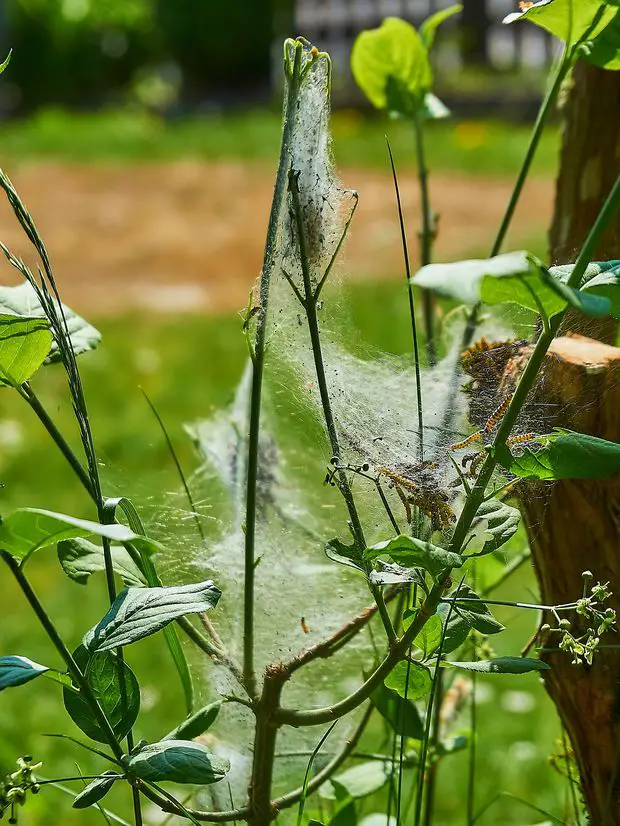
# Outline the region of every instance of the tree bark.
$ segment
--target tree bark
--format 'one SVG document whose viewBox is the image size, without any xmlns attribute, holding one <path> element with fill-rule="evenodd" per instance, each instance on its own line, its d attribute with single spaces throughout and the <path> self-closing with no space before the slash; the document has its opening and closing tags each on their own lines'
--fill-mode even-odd
<svg viewBox="0 0 620 826">
<path fill-rule="evenodd" d="M 543 600 L 548 605 L 580 597 L 582 571 L 590 569 L 601 582 L 610 581 L 613 591 L 620 589 L 620 482 L 618 476 L 609 481 L 565 481 L 549 486 L 524 484 L 521 502 Z M 581 60 L 574 69 L 564 111 L 564 132 L 553 222 L 550 233 L 550 257 L 553 264 L 573 263 L 620 170 L 620 72 L 606 72 Z M 552 670 L 545 673 L 545 683 L 570 738 L 580 775 L 584 799 L 593 824 L 600 826 L 620 826 L 620 651 L 606 648 L 590 668 L 571 666 L 569 655 L 549 654 Z M 544 403 L 559 402 L 558 424 L 615 441 L 620 441 L 619 401 L 620 351 L 593 341 L 558 339 L 555 359 L 549 363 L 544 384 Z M 574 331 L 609 344 L 616 343 L 618 328 L 616 319 L 591 319 L 575 311 L 568 314 L 561 332 Z M 595 257 L 598 261 L 620 258 L 620 218 L 611 225 L 600 241 Z M 620 612 L 620 600 L 615 594 L 611 607 Z"/>
<path fill-rule="evenodd" d="M 610 582 L 613 592 L 620 591 L 620 474 L 607 481 L 571 480 L 553 483 L 522 483 L 519 487 L 519 496 L 543 603 L 553 605 L 576 601 L 582 594 L 582 572 L 591 569 L 596 581 Z M 571 741 L 580 775 L 584 798 L 593 826 L 620 826 L 620 648 L 604 648 L 596 655 L 592 666 L 572 666 L 570 653 L 555 651 L 541 654 L 552 668 L 544 674 L 545 684 Z M 535 402 L 543 403 L 547 412 L 546 428 L 559 425 L 614 441 L 620 442 L 620 349 L 581 337 L 557 338 L 550 351 Z M 541 640 L 544 647 L 557 648 L 560 636 L 552 634 Z M 614 608 L 620 617 L 620 593 L 615 593 L 606 606 Z M 608 633 L 601 645 L 618 643 L 617 634 Z M 544 621 L 556 626 L 553 616 L 546 616 Z M 513 382 L 516 371 L 513 366 L 510 375 Z"/>
<path fill-rule="evenodd" d="M 563 140 L 559 173 L 557 181 L 554 216 L 550 232 L 550 259 L 553 264 L 569 263 L 574 261 L 590 229 L 620 170 L 620 72 L 603 70 L 580 60 L 574 70 L 564 110 Z M 616 342 L 617 322 L 613 319 L 590 319 L 576 312 L 568 313 L 564 329 L 574 331 L 612 344 Z M 620 259 L 620 218 L 612 223 L 600 241 L 596 254 L 596 260 Z"/>
</svg>

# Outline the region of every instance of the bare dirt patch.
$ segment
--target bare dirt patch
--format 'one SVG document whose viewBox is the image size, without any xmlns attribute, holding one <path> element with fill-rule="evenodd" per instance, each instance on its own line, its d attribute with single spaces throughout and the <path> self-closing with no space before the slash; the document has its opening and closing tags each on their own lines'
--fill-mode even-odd
<svg viewBox="0 0 620 826">
<path fill-rule="evenodd" d="M 261 164 L 183 162 L 135 167 L 49 163 L 27 163 L 14 171 L 13 178 L 47 243 L 65 301 L 83 312 L 101 314 L 139 308 L 162 312 L 190 311 L 230 311 L 244 306 L 251 285 L 259 274 L 273 183 L 272 170 Z M 445 260 L 466 255 L 485 254 L 509 196 L 512 183 L 508 180 L 476 179 L 474 169 L 471 176 L 436 174 L 431 177 L 433 206 L 441 215 L 436 255 Z M 360 204 L 344 257 L 346 271 L 356 278 L 392 277 L 402 273 L 402 256 L 392 183 L 388 175 L 359 169 L 344 169 L 341 178 L 360 192 Z M 550 222 L 553 188 L 550 180 L 529 181 L 513 225 L 513 238 L 517 241 L 539 234 Z M 0 240 L 31 262 L 32 256 L 6 203 L 0 204 Z M 402 174 L 400 181 L 412 245 L 418 223 L 417 186 L 414 174 Z M 0 279 L 14 280 L 5 261 L 0 262 Z"/>
</svg>

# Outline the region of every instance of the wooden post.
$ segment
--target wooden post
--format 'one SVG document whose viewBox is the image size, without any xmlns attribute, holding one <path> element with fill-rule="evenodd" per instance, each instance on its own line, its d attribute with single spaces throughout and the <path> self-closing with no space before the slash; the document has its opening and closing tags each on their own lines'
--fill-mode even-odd
<svg viewBox="0 0 620 826">
<path fill-rule="evenodd" d="M 550 232 L 550 257 L 553 264 L 573 263 L 620 170 L 620 72 L 603 70 L 580 60 L 573 71 L 563 113 L 563 136 L 560 166 L 557 182 L 554 216 Z M 616 343 L 618 324 L 614 318 L 591 319 L 575 311 L 568 313 L 564 329 L 580 333 L 612 344 Z M 600 242 L 595 254 L 597 260 L 620 258 L 620 220 L 612 222 Z"/>
<path fill-rule="evenodd" d="M 520 503 L 532 551 L 534 565 L 544 605 L 568 603 L 582 596 L 582 572 L 591 569 L 596 581 L 609 582 L 614 595 L 607 604 L 620 614 L 620 474 L 607 481 L 575 480 L 552 483 L 521 483 L 518 487 Z M 593 826 L 620 826 L 620 648 L 609 648 L 597 654 L 591 667 L 571 665 L 571 655 L 564 652 L 543 653 L 543 657 L 552 667 L 544 674 L 545 684 L 570 738 L 579 770 L 585 799 Z M 540 385 L 532 402 L 545 404 L 540 417 L 544 430 L 560 425 L 620 443 L 620 349 L 579 336 L 557 338 L 550 351 Z M 601 644 L 620 645 L 620 635 L 608 633 Z M 557 647 L 558 634 L 541 639 L 544 646 Z M 515 370 L 509 366 L 506 373 L 514 382 Z M 552 616 L 543 620 L 556 626 Z"/>
</svg>

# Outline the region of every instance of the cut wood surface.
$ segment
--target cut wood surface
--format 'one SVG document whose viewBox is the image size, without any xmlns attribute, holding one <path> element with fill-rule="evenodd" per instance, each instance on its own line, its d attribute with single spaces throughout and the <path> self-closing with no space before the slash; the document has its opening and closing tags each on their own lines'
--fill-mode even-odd
<svg viewBox="0 0 620 826">
<path fill-rule="evenodd" d="M 620 612 L 620 474 L 608 480 L 571 480 L 552 483 L 520 483 L 519 497 L 544 605 L 568 603 L 582 596 L 583 571 L 591 570 L 595 581 L 610 582 L 614 594 L 607 605 Z M 573 666 L 568 652 L 550 651 L 541 655 L 552 666 L 544 675 L 545 685 L 558 710 L 573 746 L 593 824 L 597 826 L 620 826 L 620 648 L 604 648 L 595 658 L 592 666 Z M 580 336 L 567 336 L 556 339 L 550 350 L 536 401 L 549 405 L 551 421 L 545 421 L 545 427 L 560 425 L 620 443 L 620 349 Z M 620 645 L 619 634 L 607 633 L 601 644 Z M 557 647 L 559 635 L 553 634 L 542 639 L 543 646 Z M 544 621 L 556 626 L 553 616 L 545 616 Z"/>
</svg>

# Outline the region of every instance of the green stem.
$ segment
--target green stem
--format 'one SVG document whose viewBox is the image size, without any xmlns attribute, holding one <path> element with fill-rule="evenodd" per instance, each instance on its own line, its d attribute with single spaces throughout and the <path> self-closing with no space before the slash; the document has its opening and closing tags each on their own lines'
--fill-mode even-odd
<svg viewBox="0 0 620 826">
<path fill-rule="evenodd" d="M 243 673 L 250 696 L 256 695 L 256 680 L 254 666 L 254 609 L 255 593 L 257 490 L 262 389 L 264 370 L 268 304 L 270 283 L 276 261 L 279 221 L 285 197 L 289 159 L 289 146 L 293 131 L 295 103 L 299 92 L 302 64 L 303 45 L 296 42 L 294 60 L 288 83 L 288 91 L 284 112 L 284 122 L 279 164 L 268 226 L 262 273 L 260 283 L 260 303 L 252 362 L 252 379 L 250 399 L 246 501 L 244 582 L 243 655 Z"/>
<path fill-rule="evenodd" d="M 281 723 L 297 727 L 319 725 L 330 722 L 343 716 L 361 705 L 383 681 L 396 664 L 404 657 L 409 647 L 429 619 L 436 611 L 445 587 L 445 582 L 441 581 L 433 586 L 423 605 L 407 630 L 392 647 L 381 663 L 366 681 L 352 694 L 332 706 L 309 710 L 300 710 L 281 708 L 276 719 Z"/>
<path fill-rule="evenodd" d="M 173 461 L 182 485 L 194 519 L 199 535 L 204 542 L 206 538 L 204 530 L 186 477 L 181 464 L 177 453 L 166 426 L 156 407 L 144 389 L 140 388 L 150 409 L 154 416 L 161 430 L 167 445 L 168 451 Z"/>
<path fill-rule="evenodd" d="M 427 266 L 431 261 L 431 256 L 434 230 L 433 229 L 433 219 L 430 201 L 429 188 L 423 129 L 422 123 L 417 113 L 414 118 L 420 199 L 422 225 L 420 235 L 420 258 L 421 266 Z M 424 324 L 427 341 L 427 351 L 429 363 L 432 367 L 436 362 L 436 350 L 434 336 L 434 294 L 428 290 L 423 290 L 422 295 Z"/>
<path fill-rule="evenodd" d="M 102 524 L 109 523 L 102 501 L 90 476 L 77 457 L 60 431 L 57 427 L 28 383 L 21 386 L 17 391 L 35 413 L 71 467 L 75 474 L 97 506 L 99 519 Z M 116 597 L 116 587 L 109 540 L 103 536 L 102 540 L 108 596 L 111 605 Z M 135 822 L 136 826 L 142 826 L 143 822 L 140 797 L 138 790 L 132 787 L 132 798 Z M 124 657 L 121 647 L 116 651 L 118 658 L 118 664 L 121 692 L 121 702 L 126 705 L 124 670 Z M 133 736 L 131 730 L 127 737 L 127 745 L 130 752 L 133 745 Z"/>
<path fill-rule="evenodd" d="M 538 112 L 526 153 L 523 160 L 508 204 L 493 245 L 490 255 L 492 257 L 498 255 L 502 247 L 513 217 L 537 150 L 548 118 L 554 106 L 562 84 L 573 64 L 573 51 L 567 45 L 559 62 L 556 73 Z"/>
<path fill-rule="evenodd" d="M 403 252 L 409 304 L 410 318 L 412 330 L 414 364 L 416 383 L 418 426 L 418 434 L 419 456 L 420 461 L 424 461 L 423 405 L 421 383 L 421 376 L 415 307 L 407 239 L 397 174 L 391 146 L 388 139 L 387 143 L 393 178 L 401 233 L 401 243 Z M 426 298 L 427 293 L 423 290 L 423 294 Z"/>
<path fill-rule="evenodd" d="M 278 718 L 280 722 L 296 726 L 315 725 L 329 722 L 357 708 L 383 680 L 406 651 L 410 644 L 420 632 L 430 617 L 435 614 L 443 595 L 445 584 L 443 580 L 434 585 L 417 615 L 405 633 L 391 649 L 377 669 L 358 689 L 346 698 L 330 707 L 304 711 L 281 708 Z M 550 344 L 562 321 L 565 311 L 552 318 L 549 332 L 541 335 L 518 384 L 510 404 L 500 424 L 493 446 L 505 444 L 527 397 L 537 377 Z M 568 283 L 568 287 L 578 287 L 595 248 L 620 204 L 620 179 L 619 175 L 580 253 Z M 493 454 L 489 452 L 458 521 L 448 550 L 458 553 L 462 548 L 480 505 L 496 464 Z"/>
<path fill-rule="evenodd" d="M 95 496 L 89 475 L 62 434 L 57 427 L 32 389 L 28 382 L 17 389 L 20 396 L 26 401 L 37 416 L 63 455 L 90 496 L 95 500 Z"/>
<path fill-rule="evenodd" d="M 483 464 L 471 493 L 468 497 L 455 529 L 449 550 L 460 553 L 469 530 L 484 496 L 485 491 L 497 464 L 493 454 L 493 449 L 505 444 L 540 371 L 549 347 L 559 328 L 566 312 L 565 310 L 550 319 L 549 329 L 541 334 L 516 388 L 510 404 L 501 421 L 491 449 Z M 582 278 L 600 239 L 612 219 L 620 204 L 620 174 L 588 235 L 566 285 L 578 289 Z"/>
<path fill-rule="evenodd" d="M 307 242 L 300 201 L 298 181 L 299 173 L 291 169 L 289 175 L 289 187 L 291 192 L 298 239 L 300 260 L 304 289 L 304 297 L 303 306 L 305 310 L 322 407 L 332 453 L 340 465 L 341 451 L 336 423 L 334 417 L 326 377 L 318 322 L 316 293 L 313 287 L 307 250 Z M 363 530 L 350 485 L 345 470 L 339 467 L 337 472 L 339 488 L 343 496 L 349 515 L 353 534 L 358 548 L 366 548 Z M 376 586 L 369 582 L 369 588 L 374 598 L 390 644 L 396 642 L 397 636 L 380 587 Z"/>
<path fill-rule="evenodd" d="M 460 598 L 462 597 L 452 598 L 442 598 L 441 602 L 450 603 L 455 603 L 458 605 L 470 603 L 478 603 L 481 601 L 486 605 L 491 605 L 511 607 L 526 609 L 532 609 L 540 611 L 571 611 L 575 610 L 577 604 L 573 603 L 555 606 L 525 603 L 497 600 L 489 600 L 483 597 L 481 599 L 473 598 Z"/>
<path fill-rule="evenodd" d="M 557 98 L 562 85 L 575 60 L 576 51 L 565 48 L 552 82 L 539 109 L 526 151 L 505 212 L 490 252 L 490 258 L 500 253 L 530 170 L 546 124 Z M 468 314 L 460 346 L 461 351 L 469 347 L 472 341 L 478 325 L 480 312 L 482 306 L 481 302 L 477 302 Z M 459 389 L 460 364 L 457 360 L 453 377 L 451 391 L 448 396 L 442 426 L 448 427 L 453 414 L 454 402 Z"/>
<path fill-rule="evenodd" d="M 437 784 L 437 778 L 439 767 L 439 762 L 436 758 L 428 767 L 428 773 L 425 808 L 424 815 L 424 826 L 432 826 L 434 818 Z M 433 721 L 430 738 L 430 744 L 433 751 L 436 751 L 439 743 L 441 731 L 441 711 L 443 699 L 443 674 L 440 668 L 436 676 L 437 684 L 435 692 L 435 696 L 433 716 Z"/>
<path fill-rule="evenodd" d="M 430 734 L 433 716 L 434 705 L 439 700 L 441 688 L 440 668 L 439 667 L 443 654 L 447 632 L 454 606 L 450 604 L 443 626 L 440 644 L 437 650 L 435 662 L 435 672 L 427 707 L 426 713 L 424 737 L 423 737 L 419 754 L 418 783 L 414 817 L 414 826 L 420 826 L 421 821 L 425 779 L 427 764 L 428 751 L 430 743 Z M 457 586 L 459 590 L 465 578 L 465 574 Z M 420 611 L 416 620 L 422 612 Z"/>
<path fill-rule="evenodd" d="M 83 697 L 90 707 L 115 757 L 120 760 L 123 755 L 123 751 L 106 716 L 101 708 L 88 683 L 55 627 L 52 621 L 41 603 L 16 559 L 5 551 L 0 551 L 1 556 L 13 574 L 23 593 L 52 643 L 65 663 L 72 678 L 78 686 Z"/>
</svg>

